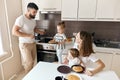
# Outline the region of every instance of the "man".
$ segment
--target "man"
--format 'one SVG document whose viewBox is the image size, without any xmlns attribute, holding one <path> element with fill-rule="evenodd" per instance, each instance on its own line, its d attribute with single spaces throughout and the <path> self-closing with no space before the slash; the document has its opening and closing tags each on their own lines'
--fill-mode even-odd
<svg viewBox="0 0 120 80">
<path fill-rule="evenodd" d="M 36 15 L 38 8 L 38 6 L 34 3 L 29 3 L 27 6 L 27 12 L 23 15 L 20 16 L 16 19 L 15 24 L 12 31 L 13 35 L 18 36 L 19 38 L 19 46 L 21 54 L 22 60 L 22 64 L 24 68 L 26 73 L 30 71 L 32 68 L 33 67 L 36 54 L 36 47 L 34 35 L 34 32 L 36 32 L 40 34 L 45 34 L 43 33 L 45 32 L 41 31 L 35 27 L 36 25 L 36 21 L 34 19 Z"/>
</svg>

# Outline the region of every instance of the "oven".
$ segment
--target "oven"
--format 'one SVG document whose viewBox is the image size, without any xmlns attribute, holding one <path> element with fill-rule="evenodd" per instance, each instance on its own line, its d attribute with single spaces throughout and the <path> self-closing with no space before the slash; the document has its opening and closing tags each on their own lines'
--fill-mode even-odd
<svg viewBox="0 0 120 80">
<path fill-rule="evenodd" d="M 55 62 L 59 60 L 57 60 L 56 51 L 43 50 L 38 50 L 37 53 L 37 62 L 41 61 L 50 62 Z"/>
<path fill-rule="evenodd" d="M 37 62 L 41 61 L 50 62 L 54 62 L 58 61 L 56 53 L 56 44 L 49 44 L 48 41 L 44 40 L 41 42 L 37 42 Z M 46 39 L 46 38 L 45 37 L 45 39 Z M 49 40 L 50 40 L 50 39 L 49 38 Z"/>
</svg>

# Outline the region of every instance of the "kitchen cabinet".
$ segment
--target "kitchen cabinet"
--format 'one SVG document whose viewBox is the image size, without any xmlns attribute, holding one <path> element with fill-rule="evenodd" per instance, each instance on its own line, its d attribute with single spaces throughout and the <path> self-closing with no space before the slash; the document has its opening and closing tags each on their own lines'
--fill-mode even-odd
<svg viewBox="0 0 120 80">
<path fill-rule="evenodd" d="M 80 19 L 78 20 L 85 19 L 94 19 L 95 18 L 96 6 L 96 0 L 62 0 L 62 20 L 76 20 Z"/>
<path fill-rule="evenodd" d="M 120 0 L 116 0 L 116 4 L 115 11 L 115 16 L 116 20 L 120 20 Z"/>
<path fill-rule="evenodd" d="M 105 69 L 106 70 L 110 70 L 111 68 L 112 61 L 113 53 L 100 52 L 96 52 L 96 54 L 95 55 L 104 62 L 105 66 L 104 70 Z"/>
<path fill-rule="evenodd" d="M 62 0 L 62 12 L 61 17 L 62 15 L 62 20 L 77 20 L 78 11 L 77 13 L 78 9 L 78 0 Z"/>
<path fill-rule="evenodd" d="M 98 19 L 107 20 L 113 20 L 114 18 L 115 6 L 116 0 L 98 0 L 97 4 L 97 8 L 96 11 L 97 9 L 96 15 L 97 20 Z"/>
<path fill-rule="evenodd" d="M 94 19 L 96 15 L 95 12 L 96 14 L 96 4 L 97 0 L 79 0 L 79 5 L 78 12 L 78 16 L 79 20 L 82 19 Z"/>
<path fill-rule="evenodd" d="M 23 13 L 24 15 L 27 10 L 27 7 L 28 3 L 32 2 L 36 4 L 38 6 L 39 6 L 38 1 L 39 0 L 22 0 L 22 7 Z M 39 20 L 40 19 L 39 10 L 38 11 L 36 15 L 35 20 Z"/>
<path fill-rule="evenodd" d="M 115 71 L 120 78 L 120 61 L 119 63 L 120 59 L 120 53 L 116 53 L 113 57 L 111 70 Z"/>
<path fill-rule="evenodd" d="M 61 12 L 62 16 L 61 19 L 64 20 L 68 20 L 83 21 L 120 21 L 120 0 L 62 0 L 62 14 Z"/>
<path fill-rule="evenodd" d="M 61 11 L 61 0 L 38 0 L 38 4 L 40 9 L 40 11 Z"/>
</svg>

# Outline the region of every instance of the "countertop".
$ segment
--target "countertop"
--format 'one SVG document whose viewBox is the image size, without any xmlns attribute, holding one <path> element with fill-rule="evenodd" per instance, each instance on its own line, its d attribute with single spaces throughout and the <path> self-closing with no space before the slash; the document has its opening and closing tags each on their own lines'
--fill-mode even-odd
<svg viewBox="0 0 120 80">
<path fill-rule="evenodd" d="M 62 76 L 64 77 L 68 74 L 63 74 L 57 71 L 57 67 L 63 64 L 52 63 L 44 62 L 39 62 L 26 76 L 21 80 L 55 80 L 56 75 L 57 76 Z M 82 80 L 119 80 L 118 76 L 116 75 L 114 71 L 102 71 L 93 76 L 92 77 L 88 76 L 87 75 L 83 73 L 78 73 L 80 74 L 72 72 L 70 72 L 76 74 L 82 78 Z"/>
<path fill-rule="evenodd" d="M 93 48 L 95 52 L 102 52 L 115 54 L 118 53 L 116 54 L 120 54 L 120 49 L 116 48 L 111 48 L 101 47 L 97 47 L 93 42 Z M 75 42 L 67 42 L 66 44 L 66 48 L 63 53 L 66 53 L 68 50 L 69 49 L 73 47 L 74 43 Z M 36 42 L 37 45 L 41 44 L 37 42 Z M 57 44 L 53 44 L 51 45 L 55 45 Z M 45 42 L 45 44 L 46 44 L 46 43 Z"/>
</svg>

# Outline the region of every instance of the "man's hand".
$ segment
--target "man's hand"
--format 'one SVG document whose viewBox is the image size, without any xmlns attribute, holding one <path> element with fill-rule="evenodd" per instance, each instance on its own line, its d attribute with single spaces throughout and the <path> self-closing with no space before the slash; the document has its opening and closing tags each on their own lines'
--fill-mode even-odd
<svg viewBox="0 0 120 80">
<path fill-rule="evenodd" d="M 32 34 L 29 34 L 28 38 L 29 37 L 32 39 L 36 37 Z"/>
<path fill-rule="evenodd" d="M 35 28 L 34 31 L 39 34 L 44 35 L 45 33 L 45 31 L 43 31 L 37 28 Z"/>
<path fill-rule="evenodd" d="M 45 31 L 39 31 L 39 34 L 44 35 L 45 33 Z"/>
</svg>

